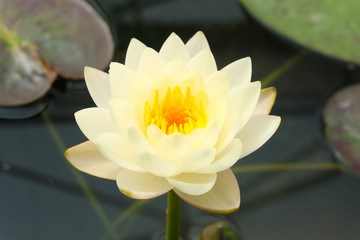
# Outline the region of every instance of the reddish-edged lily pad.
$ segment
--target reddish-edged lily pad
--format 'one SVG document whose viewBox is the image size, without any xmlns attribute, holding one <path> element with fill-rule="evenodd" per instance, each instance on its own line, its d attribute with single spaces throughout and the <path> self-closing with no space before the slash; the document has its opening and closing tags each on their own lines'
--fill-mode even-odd
<svg viewBox="0 0 360 240">
<path fill-rule="evenodd" d="M 326 105 L 324 111 L 325 133 L 328 140 L 337 155 L 346 163 L 354 169 L 360 174 L 360 83 L 346 88 L 340 91 L 331 98 Z"/>
<path fill-rule="evenodd" d="M 4 47 L 0 41 L 0 46 L 3 50 L 0 56 L 0 105 L 5 106 L 19 105 L 30 102 L 38 98 L 47 92 L 56 76 L 57 73 L 48 68 L 38 55 L 34 47 L 28 44 L 11 49 Z"/>
<path fill-rule="evenodd" d="M 84 66 L 91 66 L 103 70 L 111 60 L 114 49 L 114 43 L 108 26 L 92 7 L 82 0 L 0 0 L 0 23 L 17 36 L 19 43 L 27 43 L 35 47 L 31 49 L 21 46 L 10 46 L 0 35 L 0 105 L 7 106 L 26 104 L 42 96 L 51 85 L 55 77 L 52 70 L 63 76 L 73 79 L 82 79 Z M 31 71 L 21 68 L 32 65 Z M 35 76 L 31 74 L 35 72 Z"/>
</svg>

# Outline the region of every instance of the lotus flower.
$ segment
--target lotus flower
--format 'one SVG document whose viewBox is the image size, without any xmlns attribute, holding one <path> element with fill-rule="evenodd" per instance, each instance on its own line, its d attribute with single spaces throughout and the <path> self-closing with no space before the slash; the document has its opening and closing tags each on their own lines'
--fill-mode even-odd
<svg viewBox="0 0 360 240">
<path fill-rule="evenodd" d="M 85 79 L 89 92 L 97 107 L 84 109 L 75 113 L 76 122 L 83 133 L 89 140 L 67 150 L 65 155 L 69 162 L 79 170 L 98 177 L 115 180 L 121 192 L 131 198 L 140 199 L 154 198 L 172 190 L 185 201 L 201 209 L 217 213 L 232 213 L 240 207 L 240 193 L 236 178 L 230 168 L 241 158 L 246 156 L 260 147 L 273 135 L 280 123 L 280 117 L 268 115 L 275 100 L 276 92 L 274 88 L 261 89 L 261 82 L 250 82 L 251 74 L 251 58 L 243 58 L 228 65 L 221 70 L 217 69 L 216 63 L 205 36 L 202 32 L 197 32 L 186 44 L 174 33 L 169 36 L 158 53 L 134 38 L 130 42 L 124 64 L 112 62 L 108 74 L 90 67 L 85 67 Z"/>
</svg>

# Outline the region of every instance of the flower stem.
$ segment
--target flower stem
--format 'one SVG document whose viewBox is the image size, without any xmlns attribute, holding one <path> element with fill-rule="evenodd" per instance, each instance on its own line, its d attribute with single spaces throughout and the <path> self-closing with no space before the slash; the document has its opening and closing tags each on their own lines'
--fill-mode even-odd
<svg viewBox="0 0 360 240">
<path fill-rule="evenodd" d="M 168 200 L 167 204 L 168 204 L 167 213 L 167 217 L 166 236 L 166 240 L 178 240 L 179 238 L 180 221 L 181 205 L 181 200 L 176 193 L 172 190 L 168 192 Z"/>
</svg>

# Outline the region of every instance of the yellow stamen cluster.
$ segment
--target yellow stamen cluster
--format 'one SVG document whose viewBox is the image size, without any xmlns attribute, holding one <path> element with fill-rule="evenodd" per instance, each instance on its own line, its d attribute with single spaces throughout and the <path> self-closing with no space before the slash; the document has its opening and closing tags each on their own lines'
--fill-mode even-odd
<svg viewBox="0 0 360 240">
<path fill-rule="evenodd" d="M 200 93 L 193 96 L 191 93 L 190 87 L 187 88 L 185 96 L 177 84 L 172 91 L 169 86 L 163 100 L 159 104 L 159 96 L 158 89 L 155 89 L 154 100 L 151 106 L 148 101 L 145 104 L 144 111 L 145 125 L 146 129 L 150 125 L 157 125 L 162 131 L 168 135 L 174 133 L 179 133 L 187 135 L 197 128 L 202 128 L 206 127 L 208 121 L 206 112 L 201 99 Z"/>
</svg>

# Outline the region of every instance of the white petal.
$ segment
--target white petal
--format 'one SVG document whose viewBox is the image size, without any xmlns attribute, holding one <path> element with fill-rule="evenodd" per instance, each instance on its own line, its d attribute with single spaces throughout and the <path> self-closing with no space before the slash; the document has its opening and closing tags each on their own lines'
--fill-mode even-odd
<svg viewBox="0 0 360 240">
<path fill-rule="evenodd" d="M 205 193 L 211 190 L 215 183 L 217 176 L 217 174 L 207 174 L 187 173 L 183 173 L 176 176 L 167 179 L 172 186 L 176 189 L 184 193 L 192 195 L 200 195 Z"/>
<path fill-rule="evenodd" d="M 136 153 L 136 157 L 139 164 L 145 169 L 149 172 L 156 176 L 161 177 L 171 177 L 176 175 L 180 173 L 180 171 L 178 167 L 173 163 L 163 158 L 158 155 L 143 151 L 141 153 L 140 151 Z"/>
<path fill-rule="evenodd" d="M 209 100 L 212 113 L 213 113 L 216 120 L 219 126 L 223 126 L 224 121 L 227 114 L 228 94 L 228 93 L 227 89 L 223 88 L 224 89 L 219 89 L 214 93 L 211 95 Z"/>
<path fill-rule="evenodd" d="M 168 135 L 164 133 L 156 126 L 150 125 L 147 130 L 147 137 L 149 141 L 156 149 L 159 154 L 164 158 L 174 162 L 178 159 L 183 155 L 190 151 L 192 147 L 192 143 L 190 137 L 179 133 L 176 133 Z"/>
<path fill-rule="evenodd" d="M 164 178 L 160 178 L 148 173 L 139 173 L 124 169 L 124 170 L 120 171 L 116 179 L 118 187 L 122 193 L 132 198 L 139 199 L 147 199 L 156 197 L 161 195 L 167 192 L 173 188 Z"/>
<path fill-rule="evenodd" d="M 209 165 L 214 159 L 216 150 L 207 148 L 203 148 L 189 153 L 180 158 L 177 164 L 182 167 L 181 168 L 183 172 L 196 172 L 200 169 L 202 169 Z"/>
<path fill-rule="evenodd" d="M 108 160 L 101 155 L 97 147 L 94 143 L 89 141 L 82 143 L 71 148 L 66 151 L 65 154 L 66 159 L 76 168 L 79 170 L 94 176 L 103 178 L 108 179 L 115 180 L 117 175 L 122 168 L 117 164 L 113 162 Z"/>
<path fill-rule="evenodd" d="M 132 105 L 128 102 L 118 98 L 114 99 L 109 100 L 109 110 L 115 126 L 115 128 L 120 135 L 124 137 L 126 137 L 127 126 L 129 123 L 134 121 L 135 117 L 133 113 Z"/>
<path fill-rule="evenodd" d="M 271 87 L 263 89 L 262 88 L 260 95 L 259 100 L 256 107 L 254 111 L 254 115 L 265 115 L 269 114 L 274 103 L 276 96 L 277 93 L 275 88 Z"/>
<path fill-rule="evenodd" d="M 252 69 L 251 65 L 251 61 L 250 57 L 246 57 L 233 62 L 222 69 L 228 73 L 229 85 L 230 89 L 241 84 L 247 84 L 250 82 L 251 78 Z"/>
<path fill-rule="evenodd" d="M 111 97 L 110 85 L 109 81 L 109 77 L 107 73 L 101 71 L 94 68 L 89 67 L 85 67 L 84 72 L 85 81 L 89 92 L 93 100 L 98 107 L 107 108 L 108 106 L 108 102 Z"/>
<path fill-rule="evenodd" d="M 137 101 L 145 103 L 149 98 L 149 95 L 152 84 L 152 82 L 147 75 L 142 72 L 132 72 L 131 76 L 130 77 L 130 94 L 132 102 L 136 102 Z"/>
<path fill-rule="evenodd" d="M 211 74 L 217 71 L 216 63 L 212 53 L 211 53 L 210 49 L 205 49 L 192 58 L 188 64 L 188 67 L 191 73 L 200 73 L 203 79 L 204 79 Z"/>
<path fill-rule="evenodd" d="M 155 89 L 157 89 L 158 95 L 158 99 L 161 101 L 165 96 L 168 89 L 168 88 L 173 89 L 178 83 L 174 80 L 172 76 L 166 74 L 166 73 L 163 72 L 159 74 L 153 83 L 152 81 L 152 86 L 147 88 L 151 89 L 150 90 L 148 94 L 148 99 L 147 97 L 146 101 L 148 100 L 150 104 L 152 104 L 154 99 L 155 93 Z M 174 73 L 175 75 L 176 73 L 176 69 Z M 144 106 L 141 107 L 144 108 Z"/>
<path fill-rule="evenodd" d="M 162 156 L 163 156 L 168 159 L 177 159 L 181 156 L 187 153 L 191 148 L 192 147 L 190 138 L 187 136 L 182 134 L 176 133 L 172 133 L 174 134 L 166 135 L 158 144 L 158 149 Z"/>
<path fill-rule="evenodd" d="M 155 78 L 164 67 L 165 63 L 161 56 L 154 50 L 150 48 L 146 48 L 143 52 L 139 63 L 139 67 L 138 70 L 146 74 L 149 78 L 151 80 L 155 79 Z"/>
<path fill-rule="evenodd" d="M 192 149 L 207 148 L 213 148 L 217 140 L 217 139 L 219 132 L 219 126 L 217 122 L 215 121 L 209 121 L 206 127 L 207 128 L 200 128 L 196 129 L 188 135 L 191 138 L 193 147 Z"/>
<path fill-rule="evenodd" d="M 138 40 L 134 38 L 130 41 L 127 51 L 125 61 L 125 66 L 126 66 L 132 70 L 136 70 L 138 69 L 138 65 L 143 52 L 144 51 L 146 47 L 143 43 Z"/>
<path fill-rule="evenodd" d="M 227 169 L 231 167 L 237 162 L 240 157 L 242 150 L 242 144 L 240 140 L 236 138 L 234 138 L 230 143 L 221 153 L 216 155 L 215 158 L 214 162 L 207 167 L 197 171 L 200 173 L 205 173 L 207 174 L 219 172 Z"/>
<path fill-rule="evenodd" d="M 208 192 L 202 195 L 191 195 L 178 191 L 180 190 L 174 189 L 174 190 L 180 198 L 192 205 L 203 210 L 208 211 L 214 213 L 225 214 L 234 213 L 239 209 L 240 205 L 240 193 L 238 184 L 236 178 L 230 169 L 224 171 L 217 174 L 217 179 L 215 184 L 213 188 Z"/>
<path fill-rule="evenodd" d="M 192 36 L 186 44 L 186 49 L 187 47 L 189 54 L 190 52 L 191 57 L 195 56 L 195 55 L 204 49 L 210 49 L 208 42 L 203 32 L 199 31 L 194 35 Z"/>
<path fill-rule="evenodd" d="M 144 103 L 142 102 L 137 101 L 135 102 L 133 107 L 134 111 L 135 118 L 136 116 L 136 121 L 141 130 L 143 134 L 146 134 L 145 123 L 144 118 L 145 120 L 144 113 Z"/>
<path fill-rule="evenodd" d="M 162 46 L 159 52 L 162 57 L 168 62 L 177 59 L 179 59 L 186 63 L 190 60 L 190 56 L 182 40 L 174 33 L 172 33 L 167 39 Z"/>
<path fill-rule="evenodd" d="M 121 167 L 135 171 L 143 172 L 145 171 L 142 167 L 138 165 L 135 156 L 135 154 L 131 146 L 125 141 L 116 133 L 109 133 L 101 135 L 98 139 L 96 143 L 99 149 L 103 156 L 112 161 L 116 163 Z"/>
<path fill-rule="evenodd" d="M 208 94 L 210 95 L 220 89 L 229 89 L 228 76 L 226 71 L 220 70 L 222 71 L 217 71 L 206 77 L 205 80 L 204 79 L 206 85 Z"/>
<path fill-rule="evenodd" d="M 135 106 L 134 106 L 130 103 L 121 99 L 111 99 L 109 102 L 109 108 L 110 112 L 114 125 L 115 128 L 119 134 L 123 137 L 127 137 L 127 128 L 130 123 L 133 126 L 137 129 L 141 129 L 142 126 L 139 124 L 138 119 L 136 115 L 136 111 Z M 143 113 L 144 106 L 142 106 L 142 111 Z"/>
<path fill-rule="evenodd" d="M 103 133 L 110 132 L 114 132 L 115 130 L 110 115 L 109 110 L 104 108 L 86 108 L 88 109 L 83 109 L 75 113 L 75 118 L 78 125 L 80 129 L 87 138 L 93 142 L 95 142 L 97 138 Z"/>
<path fill-rule="evenodd" d="M 154 149 L 145 137 L 139 128 L 138 128 L 132 124 L 129 124 L 127 127 L 127 135 L 129 142 L 130 145 L 134 147 L 135 151 L 144 151 L 148 152 L 155 153 L 155 151 Z"/>
<path fill-rule="evenodd" d="M 178 59 L 167 63 L 166 64 L 164 67 L 164 68 L 161 73 L 164 76 L 169 77 L 178 84 L 182 81 L 187 79 L 190 77 L 190 73 L 185 63 L 182 61 Z M 160 84 L 159 80 L 163 81 L 161 78 L 156 81 Z M 156 86 L 159 86 L 159 84 L 156 84 Z"/>
<path fill-rule="evenodd" d="M 125 100 L 128 101 L 130 100 L 130 92 L 129 94 L 130 86 L 130 78 L 132 71 L 127 67 L 122 64 L 114 62 L 113 61 L 110 65 L 109 73 L 110 83 L 111 93 L 113 98 L 120 98 Z"/>
<path fill-rule="evenodd" d="M 190 87 L 191 92 L 192 94 L 196 94 L 201 91 L 203 91 L 205 94 L 206 92 L 206 86 L 200 74 L 198 73 L 197 73 L 190 75 L 188 79 L 184 80 L 179 83 L 180 88 L 183 93 L 186 93 L 187 88 Z M 206 93 L 206 98 L 207 98 L 207 94 Z"/>
<path fill-rule="evenodd" d="M 267 115 L 253 115 L 247 123 L 235 137 L 238 138 L 242 141 L 243 145 L 243 150 L 241 156 L 242 158 L 249 154 L 256 150 L 260 147 L 274 134 L 278 127 L 281 121 L 281 118 L 277 116 Z"/>
<path fill-rule="evenodd" d="M 217 144 L 217 152 L 220 153 L 231 141 L 234 137 L 246 123 L 252 115 L 258 101 L 260 93 L 260 82 L 252 82 L 254 83 L 239 85 L 230 90 L 228 103 L 227 114 L 224 123 L 220 132 Z"/>
</svg>

